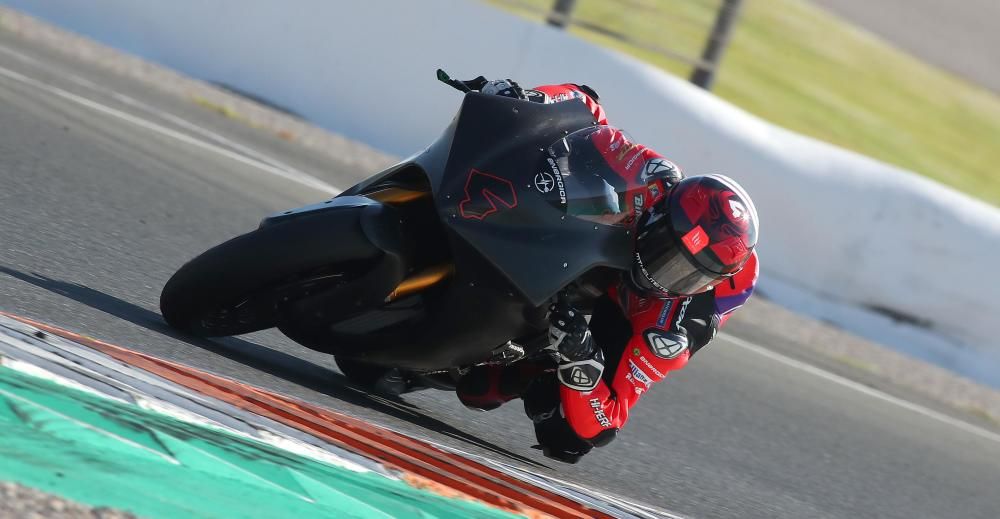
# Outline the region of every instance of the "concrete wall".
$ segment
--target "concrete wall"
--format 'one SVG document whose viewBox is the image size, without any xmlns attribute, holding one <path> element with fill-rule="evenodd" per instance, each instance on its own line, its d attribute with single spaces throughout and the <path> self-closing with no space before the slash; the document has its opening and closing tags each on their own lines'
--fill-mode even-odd
<svg viewBox="0 0 1000 519">
<path fill-rule="evenodd" d="M 366 0 L 362 2 L 247 0 L 173 0 L 169 2 L 137 2 L 130 0 L 0 0 L 5 4 L 202 79 L 228 84 L 283 105 L 334 131 L 401 156 L 420 150 L 444 127 L 458 105 L 460 94 L 434 81 L 434 70 L 440 66 L 456 77 L 511 77 L 527 85 L 569 81 L 589 84 L 599 92 L 612 122 L 676 161 L 690 174 L 723 172 L 737 178 L 754 197 L 761 216 L 762 290 L 788 305 L 928 358 L 969 355 L 971 365 L 991 367 L 985 376 L 1000 385 L 1000 345 L 993 335 L 991 318 L 1000 315 L 1000 304 L 986 289 L 1000 289 L 991 271 L 1000 253 L 1000 211 L 919 176 L 778 128 L 652 67 L 586 43 L 562 32 L 506 14 L 472 0 Z M 931 333 L 889 323 L 885 326 L 860 325 L 853 313 L 864 306 L 884 307 L 932 324 Z"/>
</svg>

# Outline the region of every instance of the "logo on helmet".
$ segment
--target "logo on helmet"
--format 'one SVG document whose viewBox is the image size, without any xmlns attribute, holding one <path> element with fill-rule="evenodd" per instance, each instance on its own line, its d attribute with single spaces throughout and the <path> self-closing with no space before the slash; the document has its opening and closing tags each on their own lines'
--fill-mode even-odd
<svg viewBox="0 0 1000 519">
<path fill-rule="evenodd" d="M 646 267 L 639 252 L 635 252 L 634 257 L 635 263 L 638 267 L 646 282 L 658 290 L 664 293 L 668 293 L 670 291 L 661 285 L 649 272 Z"/>
<path fill-rule="evenodd" d="M 682 237 L 682 241 L 691 254 L 696 254 L 706 247 L 709 243 L 709 237 L 703 228 L 699 225 Z"/>
<path fill-rule="evenodd" d="M 560 199 L 560 203 L 564 205 L 567 203 L 567 196 L 563 176 L 555 160 L 551 158 L 546 158 L 552 172 L 551 176 L 544 172 L 538 173 L 535 178 L 535 185 L 538 190 L 543 193 L 547 193 L 557 188 Z M 554 184 L 547 184 L 539 185 L 539 176 L 545 175 L 549 178 L 543 178 L 543 180 L 554 180 Z M 542 191 L 542 187 L 547 187 L 547 190 Z"/>
<path fill-rule="evenodd" d="M 728 201 L 729 210 L 732 219 L 737 220 L 745 220 L 748 216 L 748 212 L 744 204 L 740 201 L 734 198 L 730 198 Z"/>
</svg>

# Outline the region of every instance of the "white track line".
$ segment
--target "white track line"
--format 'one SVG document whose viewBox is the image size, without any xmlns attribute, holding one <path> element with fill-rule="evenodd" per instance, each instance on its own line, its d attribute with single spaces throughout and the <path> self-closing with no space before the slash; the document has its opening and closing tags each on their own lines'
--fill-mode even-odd
<svg viewBox="0 0 1000 519">
<path fill-rule="evenodd" d="M 109 95 L 118 101 L 177 125 L 183 128 L 256 159 L 287 171 L 301 173 L 294 168 L 256 150 L 233 141 L 217 133 L 197 125 L 180 117 L 147 104 L 121 93 L 115 91 L 74 74 L 68 74 L 64 71 L 4 45 L 0 45 L 0 53 L 4 53 L 17 60 L 53 75 L 58 76 L 101 95 Z"/>
<path fill-rule="evenodd" d="M 198 139 L 150 121 L 107 106 L 24 75 L 4 67 L 0 67 L 0 76 L 31 86 L 108 115 L 201 149 L 207 150 L 282 178 L 286 179 L 331 195 L 340 194 L 340 189 L 307 174 L 296 171 L 287 171 L 258 160 Z"/>
<path fill-rule="evenodd" d="M 1000 434 L 988 430 L 920 405 L 886 393 L 804 362 L 797 360 L 737 337 L 727 334 L 720 334 L 720 337 L 748 350 L 773 360 L 837 384 L 857 391 L 869 396 L 895 405 L 992 441 L 1000 443 Z"/>
</svg>

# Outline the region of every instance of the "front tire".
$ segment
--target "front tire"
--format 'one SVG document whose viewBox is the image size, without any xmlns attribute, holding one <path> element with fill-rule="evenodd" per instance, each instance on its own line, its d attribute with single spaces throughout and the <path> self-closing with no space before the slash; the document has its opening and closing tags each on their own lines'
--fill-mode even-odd
<svg viewBox="0 0 1000 519">
<path fill-rule="evenodd" d="M 244 334 L 272 327 L 280 322 L 282 306 L 297 299 L 333 288 L 348 281 L 387 254 L 365 234 L 362 220 L 368 215 L 381 215 L 386 208 L 378 206 L 346 207 L 304 215 L 288 221 L 265 226 L 212 248 L 182 266 L 165 285 L 160 298 L 160 311 L 170 326 L 195 335 L 206 337 Z M 387 234 L 398 233 L 398 227 Z"/>
</svg>

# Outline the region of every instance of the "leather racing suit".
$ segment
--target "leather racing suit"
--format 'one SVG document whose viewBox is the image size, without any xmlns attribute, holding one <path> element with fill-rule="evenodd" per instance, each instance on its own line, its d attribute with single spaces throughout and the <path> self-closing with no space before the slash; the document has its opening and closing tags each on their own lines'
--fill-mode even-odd
<svg viewBox="0 0 1000 519">
<path fill-rule="evenodd" d="M 755 252 L 742 271 L 708 291 L 691 297 L 664 297 L 642 293 L 624 275 L 605 286 L 589 288 L 598 295 L 590 313 L 589 329 L 594 342 L 602 353 L 604 369 L 596 383 L 584 389 L 565 382 L 565 377 L 556 377 L 557 363 L 526 359 L 507 366 L 482 366 L 471 369 L 460 381 L 457 390 L 460 400 L 469 407 L 487 411 L 519 396 L 523 399 L 526 412 L 533 422 L 537 439 L 546 456 L 573 463 L 596 446 L 607 445 L 627 421 L 630 410 L 653 385 L 687 364 L 691 356 L 711 341 L 730 315 L 750 297 L 759 274 Z M 631 204 L 628 225 L 644 210 L 659 200 L 673 183 L 684 178 L 680 168 L 648 147 L 630 141 L 622 131 L 607 125 L 592 139 L 611 168 L 627 184 L 626 201 Z M 531 102 L 584 102 L 600 126 L 608 123 L 595 91 L 586 86 L 571 84 L 541 86 L 522 93 Z"/>
</svg>

